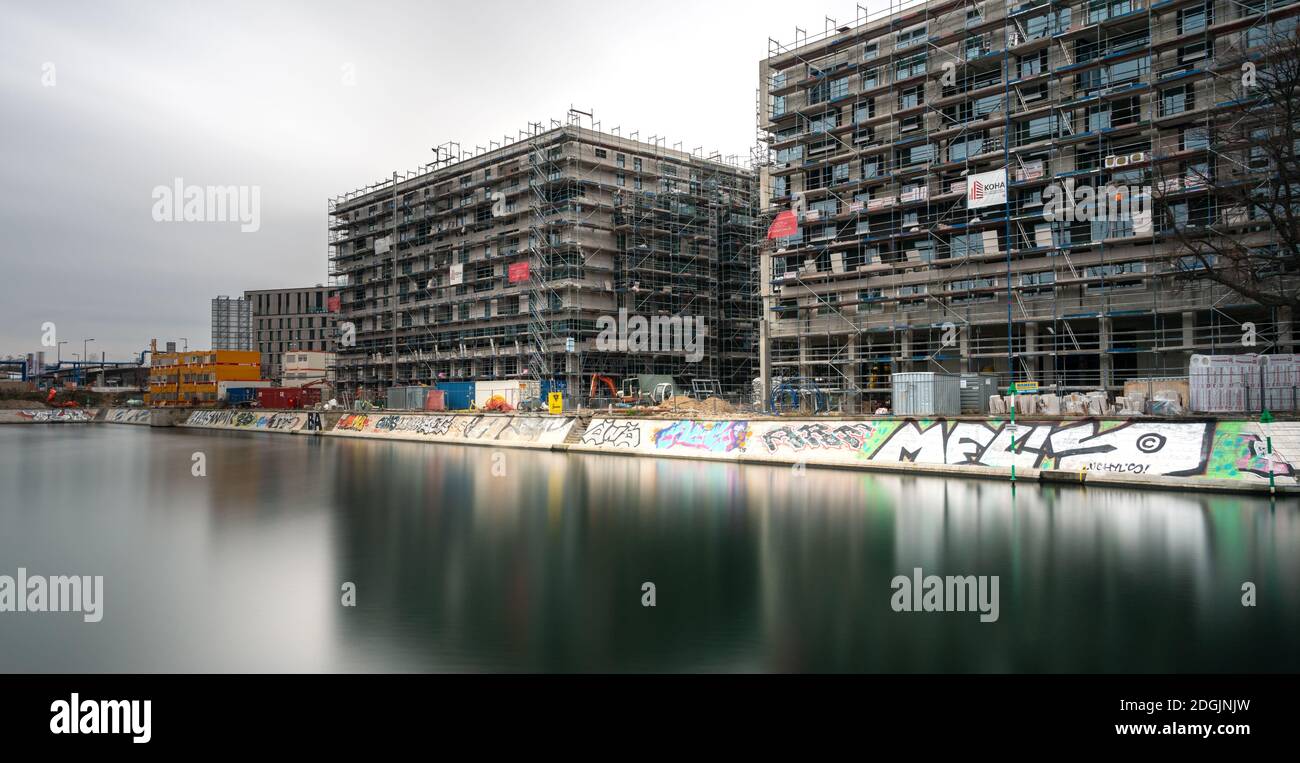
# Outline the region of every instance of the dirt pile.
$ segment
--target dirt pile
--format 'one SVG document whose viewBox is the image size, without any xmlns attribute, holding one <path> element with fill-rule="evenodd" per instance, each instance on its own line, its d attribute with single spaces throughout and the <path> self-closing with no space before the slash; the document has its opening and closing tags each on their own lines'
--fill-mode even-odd
<svg viewBox="0 0 1300 763">
<path fill-rule="evenodd" d="M 735 413 L 735 408 L 729 402 L 716 397 L 710 397 L 703 400 L 697 400 L 681 394 L 668 399 L 651 410 L 668 413 L 701 414 L 718 415 Z"/>
</svg>

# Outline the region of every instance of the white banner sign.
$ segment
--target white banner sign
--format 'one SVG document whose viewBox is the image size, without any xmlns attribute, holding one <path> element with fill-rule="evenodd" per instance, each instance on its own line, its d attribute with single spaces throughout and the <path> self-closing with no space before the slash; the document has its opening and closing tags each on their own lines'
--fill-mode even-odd
<svg viewBox="0 0 1300 763">
<path fill-rule="evenodd" d="M 450 285 L 459 285 L 463 283 L 463 279 L 464 263 L 451 264 L 449 280 Z"/>
<path fill-rule="evenodd" d="M 971 175 L 968 180 L 966 194 L 967 206 L 972 209 L 1005 204 L 1007 200 L 1007 174 L 1005 169 Z"/>
</svg>

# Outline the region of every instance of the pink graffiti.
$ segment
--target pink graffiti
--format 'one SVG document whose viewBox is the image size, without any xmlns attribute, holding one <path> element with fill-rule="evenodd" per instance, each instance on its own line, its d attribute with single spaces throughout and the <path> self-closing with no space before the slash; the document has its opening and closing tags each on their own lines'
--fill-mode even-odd
<svg viewBox="0 0 1300 763">
<path fill-rule="evenodd" d="M 677 421 L 662 429 L 655 431 L 653 441 L 657 449 L 668 449 L 677 446 L 719 453 L 724 453 L 736 450 L 744 450 L 749 434 L 747 421 Z"/>
</svg>

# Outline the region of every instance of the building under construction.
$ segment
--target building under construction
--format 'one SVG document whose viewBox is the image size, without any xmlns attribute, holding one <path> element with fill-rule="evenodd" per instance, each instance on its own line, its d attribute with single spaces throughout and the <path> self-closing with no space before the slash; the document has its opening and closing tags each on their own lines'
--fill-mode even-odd
<svg viewBox="0 0 1300 763">
<path fill-rule="evenodd" d="M 532 123 L 525 131 L 469 152 L 452 143 L 439 146 L 433 163 L 329 201 L 329 273 L 341 299 L 337 381 L 344 394 L 375 399 L 390 386 L 457 380 L 543 381 L 581 401 L 598 375 L 617 383 L 636 374 L 671 375 L 682 387 L 703 380 L 731 391 L 747 390 L 756 371 L 758 320 L 755 175 L 736 161 L 665 146 L 665 140 L 601 131 L 588 114 L 572 111 L 564 122 Z M 666 328 L 702 318 L 706 330 L 696 354 L 664 335 L 656 344 L 598 341 L 605 321 L 628 322 L 638 317 Z"/>
<path fill-rule="evenodd" d="M 1266 226 L 1215 198 L 1222 183 L 1266 185 L 1272 172 L 1247 151 L 1229 153 L 1208 141 L 1209 125 L 1245 111 L 1234 56 L 1259 50 L 1269 38 L 1296 34 L 1296 0 L 1151 0 L 987 2 L 933 0 L 904 2 L 843 24 L 827 18 L 825 31 L 812 37 L 800 29 L 790 45 L 772 41 L 760 69 L 760 133 L 769 151 L 760 177 L 766 217 L 793 210 L 798 232 L 766 242 L 761 283 L 768 340 L 762 366 L 775 377 L 870 394 L 888 391 L 891 372 L 995 372 L 1003 382 L 1031 380 L 1056 391 L 1120 389 L 1127 378 L 1186 375 L 1191 353 L 1294 352 L 1293 317 L 1285 308 L 1266 308 L 1196 275 L 1198 264 L 1178 256 L 1169 226 L 1217 228 L 1268 241 Z M 1152 188 L 1148 214 L 1107 220 L 1050 219 L 1044 212 L 1048 186 Z"/>
</svg>

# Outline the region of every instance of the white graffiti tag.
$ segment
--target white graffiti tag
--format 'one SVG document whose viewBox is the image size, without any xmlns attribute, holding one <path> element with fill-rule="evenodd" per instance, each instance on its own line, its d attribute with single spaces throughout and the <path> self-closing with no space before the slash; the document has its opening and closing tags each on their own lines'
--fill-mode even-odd
<svg viewBox="0 0 1300 763">
<path fill-rule="evenodd" d="M 582 445 L 595 446 L 609 445 L 615 447 L 637 448 L 641 445 L 641 431 L 637 422 L 619 422 L 607 419 L 598 421 L 585 432 L 581 439 Z"/>
</svg>

